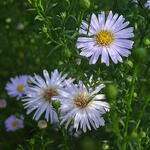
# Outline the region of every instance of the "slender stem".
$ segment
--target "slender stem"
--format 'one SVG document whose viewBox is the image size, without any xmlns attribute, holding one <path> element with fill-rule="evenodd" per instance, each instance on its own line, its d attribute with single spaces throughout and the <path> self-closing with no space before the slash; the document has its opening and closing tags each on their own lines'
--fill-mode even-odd
<svg viewBox="0 0 150 150">
<path fill-rule="evenodd" d="M 65 150 L 69 150 L 68 139 L 67 133 L 65 129 L 63 127 L 62 132 L 64 139 L 65 146 Z"/>
<path fill-rule="evenodd" d="M 122 138 L 121 133 L 119 127 L 119 123 L 117 113 L 115 109 L 115 105 L 113 103 L 111 106 L 111 117 L 113 128 L 113 130 L 117 137 L 117 141 L 116 139 L 117 143 L 118 149 L 121 149 L 121 144 Z"/>
<path fill-rule="evenodd" d="M 132 112 L 131 103 L 132 105 L 134 91 L 136 78 L 137 74 L 137 67 L 139 66 L 135 65 L 133 73 L 131 85 L 130 90 L 129 96 L 127 100 L 127 115 L 125 125 L 125 131 L 124 136 L 125 140 L 123 144 L 123 150 L 126 150 L 127 148 L 127 142 L 128 128 L 130 116 L 131 110 Z"/>
</svg>

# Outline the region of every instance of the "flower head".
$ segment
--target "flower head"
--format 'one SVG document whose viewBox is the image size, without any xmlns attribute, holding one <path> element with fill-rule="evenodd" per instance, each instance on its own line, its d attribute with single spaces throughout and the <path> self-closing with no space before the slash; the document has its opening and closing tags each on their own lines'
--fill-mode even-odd
<svg viewBox="0 0 150 150">
<path fill-rule="evenodd" d="M 150 0 L 147 0 L 147 3 L 145 5 L 146 8 L 150 9 Z"/>
<path fill-rule="evenodd" d="M 5 108 L 7 105 L 7 101 L 3 99 L 0 99 L 0 108 Z"/>
<path fill-rule="evenodd" d="M 81 29 L 80 27 L 79 33 L 83 35 L 83 36 L 78 38 L 77 43 L 77 48 L 81 48 L 81 52 L 80 55 L 87 57 L 91 57 L 89 64 L 95 64 L 97 61 L 100 55 L 101 55 L 101 63 L 105 63 L 108 67 L 109 65 L 109 56 L 116 65 L 118 62 L 122 62 L 122 56 L 128 57 L 128 56 L 131 52 L 128 50 L 131 49 L 134 42 L 127 39 L 134 37 L 133 31 L 132 27 L 125 28 L 129 25 L 129 22 L 125 22 L 125 18 L 122 15 L 114 14 L 114 16 L 111 10 L 107 18 L 105 18 L 105 12 L 101 12 L 98 16 L 98 17 L 94 14 L 92 14 L 90 26 L 86 23 L 88 22 L 82 21 Z"/>
<path fill-rule="evenodd" d="M 13 115 L 11 115 L 11 116 L 7 118 L 5 122 L 5 126 L 7 131 L 15 131 L 19 129 L 24 127 L 24 124 L 22 119 L 17 118 Z"/>
<path fill-rule="evenodd" d="M 26 89 L 28 85 L 28 82 L 29 76 L 25 75 L 21 76 L 16 76 L 15 78 L 11 78 L 11 82 L 7 83 L 6 88 L 7 91 L 9 96 L 13 97 L 17 97 L 17 99 L 20 99 L 25 93 Z"/>
<path fill-rule="evenodd" d="M 55 111 L 55 110 L 52 105 L 52 98 L 58 95 L 58 89 L 68 84 L 74 80 L 70 79 L 66 80 L 65 79 L 67 76 L 67 74 L 62 75 L 62 73 L 59 73 L 58 70 L 53 70 L 55 71 L 51 73 L 51 78 L 46 70 L 44 70 L 43 73 L 45 79 L 44 79 L 40 76 L 35 74 L 35 76 L 30 78 L 31 84 L 31 86 L 30 84 L 27 90 L 26 96 L 27 97 L 21 100 L 26 102 L 25 103 L 24 105 L 26 109 L 27 107 L 27 114 L 31 113 L 32 111 L 36 110 L 34 115 L 33 118 L 33 119 L 38 120 L 45 111 L 45 116 L 47 123 L 50 119 L 51 123 L 58 122 L 58 119 L 57 114 Z"/>
<path fill-rule="evenodd" d="M 59 99 L 61 102 L 60 113 L 61 111 L 61 124 L 65 122 L 66 122 L 66 129 L 71 122 L 72 120 L 74 123 L 74 127 L 76 130 L 76 131 L 80 128 L 85 132 L 86 132 L 88 128 L 90 131 L 92 126 L 94 129 L 99 128 L 99 127 L 104 125 L 104 120 L 101 116 L 109 110 L 109 104 L 105 102 L 99 100 L 104 99 L 105 99 L 105 95 L 103 94 L 98 94 L 98 93 L 101 89 L 105 87 L 106 86 L 102 84 L 95 88 L 95 90 L 89 89 L 81 82 L 79 82 L 79 85 L 69 84 L 65 89 L 59 90 L 59 92 L 61 96 L 56 96 L 55 98 Z"/>
</svg>

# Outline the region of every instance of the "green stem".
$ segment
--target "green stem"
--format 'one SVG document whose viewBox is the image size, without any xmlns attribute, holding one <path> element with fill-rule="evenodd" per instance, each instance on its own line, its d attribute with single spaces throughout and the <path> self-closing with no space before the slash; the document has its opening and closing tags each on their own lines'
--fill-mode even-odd
<svg viewBox="0 0 150 150">
<path fill-rule="evenodd" d="M 62 129 L 62 133 L 64 138 L 65 148 L 65 150 L 69 150 L 68 139 L 67 133 L 65 129 Z"/>
<path fill-rule="evenodd" d="M 125 124 L 125 128 L 124 139 L 125 139 L 123 145 L 123 150 L 126 150 L 127 148 L 127 143 L 128 129 L 129 122 L 130 118 L 130 114 L 132 110 L 131 105 L 133 100 L 133 96 L 135 87 L 135 83 L 137 74 L 137 67 L 139 66 L 135 65 L 133 73 L 131 85 L 130 89 L 129 93 L 130 91 L 127 101 L 127 115 Z"/>
<path fill-rule="evenodd" d="M 115 109 L 115 105 L 113 105 L 115 104 L 111 105 L 111 118 L 113 127 L 113 131 L 117 137 L 117 141 L 116 139 L 117 143 L 118 149 L 121 149 L 121 144 L 122 138 L 121 133 L 119 127 L 119 122 L 116 110 Z"/>
</svg>

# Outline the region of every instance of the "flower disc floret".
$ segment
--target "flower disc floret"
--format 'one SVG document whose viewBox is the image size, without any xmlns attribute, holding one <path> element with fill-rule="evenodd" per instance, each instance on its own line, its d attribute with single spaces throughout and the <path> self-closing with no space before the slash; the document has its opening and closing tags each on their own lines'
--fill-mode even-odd
<svg viewBox="0 0 150 150">
<path fill-rule="evenodd" d="M 99 31 L 96 35 L 96 41 L 98 45 L 103 46 L 110 46 L 114 40 L 114 36 L 113 33 L 110 32 L 106 30 L 103 30 Z"/>
</svg>

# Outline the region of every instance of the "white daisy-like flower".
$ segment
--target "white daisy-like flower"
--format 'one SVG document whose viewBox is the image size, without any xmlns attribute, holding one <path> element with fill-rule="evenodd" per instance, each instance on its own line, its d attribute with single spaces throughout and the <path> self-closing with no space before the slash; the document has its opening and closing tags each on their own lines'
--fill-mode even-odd
<svg viewBox="0 0 150 150">
<path fill-rule="evenodd" d="M 38 120 L 45 111 L 45 118 L 47 121 L 48 123 L 49 119 L 51 123 L 58 122 L 58 117 L 56 112 L 52 105 L 52 98 L 58 95 L 58 89 L 69 83 L 73 81 L 74 80 L 68 79 L 70 80 L 66 80 L 64 79 L 68 76 L 65 73 L 62 77 L 62 73 L 59 73 L 58 70 L 53 70 L 55 71 L 51 73 L 51 78 L 46 70 L 44 70 L 43 73 L 45 79 L 44 79 L 38 75 L 35 74 L 33 78 L 32 76 L 30 79 L 30 81 L 32 84 L 28 86 L 26 97 L 21 101 L 25 101 L 25 105 L 24 103 L 25 108 L 27 108 L 27 114 L 29 114 L 33 111 L 36 110 L 34 114 L 33 119 Z"/>
<path fill-rule="evenodd" d="M 97 61 L 100 55 L 101 55 L 101 63 L 105 63 L 108 67 L 109 65 L 109 56 L 116 65 L 118 62 L 122 62 L 122 56 L 128 57 L 128 55 L 132 53 L 128 50 L 132 48 L 134 42 L 128 39 L 134 37 L 133 31 L 133 27 L 131 27 L 125 28 L 129 25 L 129 21 L 125 22 L 125 18 L 122 15 L 114 14 L 114 16 L 111 10 L 107 18 L 105 18 L 105 12 L 101 12 L 98 16 L 98 17 L 94 14 L 92 14 L 91 18 L 91 22 L 89 26 L 88 23 L 84 21 L 82 21 L 81 27 L 79 31 L 80 34 L 82 34 L 82 37 L 79 37 L 77 41 L 77 48 L 78 48 L 82 50 L 80 54 L 81 55 L 86 57 L 90 57 L 91 56 L 89 63 L 90 64 L 95 64 Z"/>
<path fill-rule="evenodd" d="M 146 4 L 145 5 L 146 8 L 150 9 L 150 0 L 148 0 Z"/>
<path fill-rule="evenodd" d="M 85 132 L 87 131 L 87 129 L 91 130 L 92 128 L 96 129 L 104 125 L 104 120 L 102 116 L 107 111 L 109 110 L 109 104 L 106 102 L 100 101 L 101 99 L 105 99 L 105 95 L 103 94 L 98 94 L 98 93 L 101 89 L 105 87 L 106 86 L 102 84 L 95 88 L 95 90 L 89 89 L 80 81 L 78 85 L 73 84 L 73 83 L 67 86 L 65 89 L 59 90 L 60 96 L 56 96 L 55 98 L 60 100 L 61 102 L 60 110 L 61 118 L 61 123 L 62 125 L 65 121 L 66 123 L 66 129 L 73 120 L 74 124 L 74 127 L 76 130 L 81 129 Z"/>
<path fill-rule="evenodd" d="M 21 75 L 23 76 L 17 76 L 13 78 L 9 79 L 12 81 L 6 84 L 6 88 L 5 88 L 7 91 L 9 96 L 13 97 L 17 97 L 17 100 L 21 98 L 25 93 L 26 89 L 28 86 L 28 82 L 29 76 L 25 75 Z"/>
</svg>

